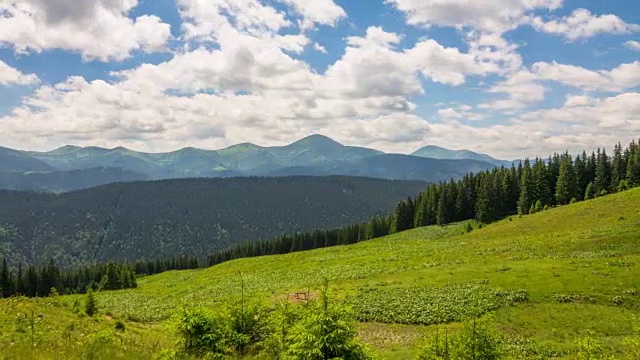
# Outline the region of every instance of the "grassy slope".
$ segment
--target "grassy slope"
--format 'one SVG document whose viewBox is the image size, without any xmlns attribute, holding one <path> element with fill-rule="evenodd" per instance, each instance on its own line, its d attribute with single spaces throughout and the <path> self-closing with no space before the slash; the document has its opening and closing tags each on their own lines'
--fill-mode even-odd
<svg viewBox="0 0 640 360">
<path fill-rule="evenodd" d="M 160 323 L 183 305 L 213 306 L 236 299 L 241 291 L 238 272 L 242 271 L 248 292 L 274 302 L 287 293 L 313 288 L 328 278 L 339 296 L 357 295 L 359 289 L 438 287 L 454 284 L 484 283 L 495 289 L 526 289 L 530 296 L 528 303 L 498 309 L 495 313 L 499 329 L 507 336 L 524 336 L 550 348 L 571 353 L 575 338 L 591 328 L 602 338 L 610 355 L 619 354 L 621 339 L 631 333 L 631 319 L 640 309 L 640 296 L 627 294 L 626 290 L 640 288 L 640 189 L 522 217 L 514 217 L 462 235 L 463 223 L 443 228 L 435 227 L 422 228 L 359 244 L 277 256 L 236 260 L 207 269 L 166 273 L 138 280 L 140 289 L 102 293 L 98 297 L 101 309 L 117 317 L 127 318 L 139 334 L 126 333 L 148 348 L 164 344 L 170 340 L 163 332 L 147 323 Z M 361 325 L 361 337 L 377 348 L 382 358 L 408 358 L 432 327 L 368 323 Z M 20 306 L 34 306 L 46 315 L 55 310 L 64 321 L 56 321 L 48 326 L 62 334 L 65 321 L 76 321 L 93 330 L 111 327 L 113 320 L 89 321 L 39 300 L 25 302 Z M 0 350 L 14 334 L 8 329 L 16 317 L 14 309 L 6 309 L 10 301 L 0 301 Z M 594 301 L 563 304 L 554 300 L 553 294 L 589 295 Z M 612 300 L 617 295 L 625 301 L 622 305 L 615 305 Z M 75 297 L 61 297 L 63 303 L 71 303 Z"/>
</svg>

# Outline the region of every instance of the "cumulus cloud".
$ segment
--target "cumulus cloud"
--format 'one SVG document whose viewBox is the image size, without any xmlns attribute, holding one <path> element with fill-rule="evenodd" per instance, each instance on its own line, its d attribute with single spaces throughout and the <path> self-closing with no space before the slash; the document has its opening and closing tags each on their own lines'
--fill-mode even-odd
<svg viewBox="0 0 640 360">
<path fill-rule="evenodd" d="M 332 0 L 316 0 L 312 1 L 304 0 L 279 0 L 289 5 L 294 9 L 294 11 L 302 16 L 301 27 L 305 29 L 312 27 L 317 24 L 323 25 L 334 26 L 341 19 L 347 16 L 346 12 Z"/>
<path fill-rule="evenodd" d="M 133 51 L 155 52 L 164 50 L 166 44 L 170 37 L 170 25 L 162 22 L 157 16 L 144 15 L 132 20 L 127 15 L 137 4 L 138 0 L 25 0 L 19 1 L 12 0 L 0 3 L 0 44 L 11 46 L 16 53 L 37 52 L 53 49 L 63 49 L 79 53 L 87 60 L 122 60 L 130 57 Z"/>
<path fill-rule="evenodd" d="M 518 26 L 527 12 L 538 9 L 554 10 L 562 6 L 563 0 L 477 0 L 473 1 L 467 0 L 385 0 L 390 4 L 405 13 L 409 24 L 419 26 L 429 26 L 433 25 L 454 27 L 458 28 L 468 27 L 487 32 L 504 32 Z"/>
<path fill-rule="evenodd" d="M 34 74 L 25 74 L 14 68 L 13 68 L 1 60 L 0 61 L 0 85 L 9 85 L 13 84 L 22 85 L 30 85 L 38 83 L 39 81 L 38 77 Z"/>
<path fill-rule="evenodd" d="M 620 92 L 635 87 L 640 86 L 640 61 L 635 61 L 634 63 L 622 64 L 611 70 L 603 70 L 595 71 L 583 68 L 578 66 L 554 63 L 538 62 L 532 65 L 532 71 L 542 79 L 555 81 L 570 86 L 589 91 L 599 91 Z"/>
<path fill-rule="evenodd" d="M 636 51 L 640 51 L 640 42 L 638 41 L 631 40 L 626 42 L 625 43 L 625 47 L 627 47 L 629 49 Z"/>
<path fill-rule="evenodd" d="M 640 31 L 640 25 L 627 23 L 617 16 L 612 14 L 602 15 L 598 16 L 585 9 L 576 9 L 570 15 L 557 19 L 546 21 L 540 17 L 533 17 L 530 22 L 533 27 L 538 30 L 547 33 L 559 35 L 570 41 L 587 38 L 600 34 L 606 33 L 615 34 L 627 34 Z"/>
<path fill-rule="evenodd" d="M 520 109 L 524 108 L 530 105 L 544 100 L 545 96 L 546 88 L 538 83 L 539 77 L 525 69 L 514 73 L 504 80 L 490 87 L 488 93 L 507 94 L 507 98 L 496 100 L 492 102 L 481 104 L 479 108 L 488 109 L 497 109 L 501 110 Z"/>
</svg>

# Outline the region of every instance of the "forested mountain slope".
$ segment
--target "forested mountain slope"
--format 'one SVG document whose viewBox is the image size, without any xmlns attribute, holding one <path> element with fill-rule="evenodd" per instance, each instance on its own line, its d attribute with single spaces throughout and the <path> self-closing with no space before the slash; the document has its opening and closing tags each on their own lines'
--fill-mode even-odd
<svg viewBox="0 0 640 360">
<path fill-rule="evenodd" d="M 40 263 L 53 257 L 59 265 L 77 265 L 96 261 L 153 259 L 181 255 L 194 255 L 202 257 L 240 242 L 271 238 L 278 235 L 318 229 L 328 229 L 368 220 L 372 216 L 388 214 L 398 201 L 417 194 L 426 187 L 426 183 L 418 181 L 395 181 L 335 176 L 329 177 L 245 178 L 223 179 L 190 179 L 112 184 L 91 189 L 57 195 L 26 192 L 0 191 L 0 251 L 13 263 Z"/>
<path fill-rule="evenodd" d="M 28 172 L 0 170 L 0 189 L 6 189 L 22 191 L 24 190 L 52 192 L 63 192 L 75 190 L 84 189 L 111 183 L 147 180 L 148 176 L 129 170 L 125 170 L 121 168 L 94 168 L 90 169 L 71 170 L 61 171 L 32 171 Z"/>
</svg>

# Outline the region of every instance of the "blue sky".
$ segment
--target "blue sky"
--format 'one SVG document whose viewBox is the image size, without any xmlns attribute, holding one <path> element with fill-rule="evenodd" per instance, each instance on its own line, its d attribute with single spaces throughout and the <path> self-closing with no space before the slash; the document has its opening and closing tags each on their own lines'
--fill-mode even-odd
<svg viewBox="0 0 640 360">
<path fill-rule="evenodd" d="M 374 0 L 368 1 L 318 0 L 311 3 L 304 0 L 126 0 L 118 2 L 103 0 L 22 0 L 0 4 L 0 146 L 44 151 L 66 144 L 128 147 L 146 151 L 167 151 L 187 146 L 218 148 L 246 141 L 264 145 L 281 145 L 313 133 L 324 134 L 344 143 L 406 153 L 428 144 L 458 149 L 467 148 L 506 158 L 545 155 L 553 151 L 590 149 L 640 137 L 640 2 L 581 0 Z"/>
</svg>

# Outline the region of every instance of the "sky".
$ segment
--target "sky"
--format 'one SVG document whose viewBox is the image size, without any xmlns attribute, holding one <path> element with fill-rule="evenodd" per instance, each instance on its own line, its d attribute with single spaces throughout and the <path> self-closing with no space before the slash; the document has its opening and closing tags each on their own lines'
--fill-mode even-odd
<svg viewBox="0 0 640 360">
<path fill-rule="evenodd" d="M 640 1 L 627 0 L 0 0 L 0 146 L 45 152 L 63 145 L 118 147 L 151 152 L 170 151 L 189 146 L 214 150 L 246 141 L 265 146 L 283 145 L 312 134 L 323 134 L 347 145 L 364 146 L 389 152 L 410 153 L 425 145 L 472 150 L 507 159 L 548 155 L 553 152 L 590 150 L 640 138 Z"/>
</svg>

